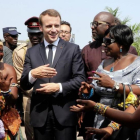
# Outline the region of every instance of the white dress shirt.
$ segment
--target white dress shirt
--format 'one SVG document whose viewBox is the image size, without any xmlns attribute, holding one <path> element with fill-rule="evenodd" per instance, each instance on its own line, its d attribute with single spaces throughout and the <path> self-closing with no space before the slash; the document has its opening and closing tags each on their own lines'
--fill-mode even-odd
<svg viewBox="0 0 140 140">
<path fill-rule="evenodd" d="M 55 56 L 57 45 L 58 47 L 59 37 L 56 41 L 51 44 L 49 43 L 44 39 L 44 43 L 46 50 L 46 55 L 48 59 L 48 55 L 49 51 L 48 45 L 53 45 L 52 49 L 53 53 L 52 62 L 53 65 L 53 61 Z"/>
<path fill-rule="evenodd" d="M 51 44 L 46 41 L 44 37 L 44 43 L 46 50 L 46 55 L 48 59 L 48 55 L 49 51 L 48 45 L 53 45 L 52 49 L 53 53 L 52 63 L 53 65 L 53 62 L 55 55 L 58 44 L 58 43 L 60 39 L 59 38 L 54 42 Z M 31 70 L 29 73 L 29 81 L 32 85 L 36 80 L 38 78 L 34 78 L 31 74 Z M 62 93 L 62 84 L 60 83 L 58 83 L 60 87 L 60 89 L 58 93 Z"/>
</svg>

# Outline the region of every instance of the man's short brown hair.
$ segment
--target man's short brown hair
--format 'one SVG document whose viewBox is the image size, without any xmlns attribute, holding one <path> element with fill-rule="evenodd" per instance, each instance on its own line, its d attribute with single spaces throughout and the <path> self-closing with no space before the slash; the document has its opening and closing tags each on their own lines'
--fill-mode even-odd
<svg viewBox="0 0 140 140">
<path fill-rule="evenodd" d="M 61 20 L 61 16 L 58 11 L 57 11 L 53 9 L 49 9 L 44 11 L 40 14 L 39 18 L 39 22 L 41 26 L 42 24 L 42 16 L 48 15 L 52 17 L 60 17 L 60 21 Z"/>
</svg>

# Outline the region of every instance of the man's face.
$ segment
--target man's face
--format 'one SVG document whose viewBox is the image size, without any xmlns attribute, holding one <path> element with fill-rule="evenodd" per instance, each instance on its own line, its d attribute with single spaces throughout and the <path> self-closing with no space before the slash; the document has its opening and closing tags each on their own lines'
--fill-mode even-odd
<svg viewBox="0 0 140 140">
<path fill-rule="evenodd" d="M 12 35 L 8 33 L 7 32 L 4 36 L 6 37 L 4 37 L 6 42 L 12 46 L 17 46 L 18 34 L 16 35 Z"/>
<path fill-rule="evenodd" d="M 32 45 L 32 46 L 36 45 L 42 41 L 43 37 L 43 33 L 41 32 L 37 33 L 28 33 L 28 36 Z"/>
<path fill-rule="evenodd" d="M 71 36 L 70 27 L 67 25 L 61 25 L 60 34 L 59 36 L 61 36 L 59 37 L 66 41 L 69 41 Z"/>
<path fill-rule="evenodd" d="M 48 15 L 44 15 L 46 16 L 42 16 L 42 25 L 40 26 L 40 30 L 42 31 L 45 38 L 48 43 L 52 43 L 58 39 L 60 30 L 60 19 L 59 15 L 58 17 L 52 17 Z"/>
<path fill-rule="evenodd" d="M 99 15 L 95 16 L 95 17 L 92 23 L 91 22 L 92 35 L 93 39 L 97 40 L 98 39 L 102 39 L 104 37 L 105 31 L 109 28 L 109 24 L 108 21 L 106 21 L 103 17 L 103 15 Z"/>
</svg>

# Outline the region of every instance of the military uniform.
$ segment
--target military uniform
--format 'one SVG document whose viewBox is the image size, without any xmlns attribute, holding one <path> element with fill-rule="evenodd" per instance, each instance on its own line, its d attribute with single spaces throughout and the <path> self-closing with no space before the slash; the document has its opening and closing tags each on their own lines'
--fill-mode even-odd
<svg viewBox="0 0 140 140">
<path fill-rule="evenodd" d="M 26 52 L 28 48 L 33 46 L 41 42 L 43 37 L 43 33 L 39 30 L 39 21 L 38 17 L 32 17 L 25 21 L 25 23 L 23 24 L 27 25 L 27 29 L 28 35 L 30 42 L 28 44 L 24 43 L 19 46 L 14 50 L 13 55 L 13 65 L 16 71 L 17 75 L 17 80 L 19 85 L 20 85 L 20 81 L 23 70 L 23 68 Z M 32 89 L 28 91 L 23 91 L 20 87 L 20 93 L 24 94 L 23 95 L 23 102 L 24 118 L 25 128 L 25 132 L 27 139 L 28 140 L 33 140 L 34 136 L 33 133 L 33 129 L 30 124 L 30 105 L 31 101 Z"/>
<path fill-rule="evenodd" d="M 25 129 L 26 137 L 29 139 L 33 139 L 33 130 L 30 124 L 30 107 L 31 99 L 30 99 L 31 97 L 32 89 L 28 91 L 23 91 L 21 88 L 20 90 L 23 94 L 23 102 L 24 118 Z M 28 45 L 25 43 L 22 44 L 15 49 L 13 53 L 13 65 L 15 69 L 17 74 L 17 78 L 18 84 L 20 84 L 20 80 L 23 70 L 24 61 L 27 49 L 28 49 Z"/>
</svg>

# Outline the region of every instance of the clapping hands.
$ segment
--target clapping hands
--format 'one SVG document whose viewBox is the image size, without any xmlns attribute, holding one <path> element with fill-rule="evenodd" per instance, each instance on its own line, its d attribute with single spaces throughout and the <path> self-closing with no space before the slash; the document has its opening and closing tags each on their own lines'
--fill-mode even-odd
<svg viewBox="0 0 140 140">
<path fill-rule="evenodd" d="M 2 72 L 0 70 L 0 89 L 3 91 L 8 91 L 11 83 L 11 81 L 13 77 L 12 76 L 9 80 L 5 80 Z"/>
</svg>

